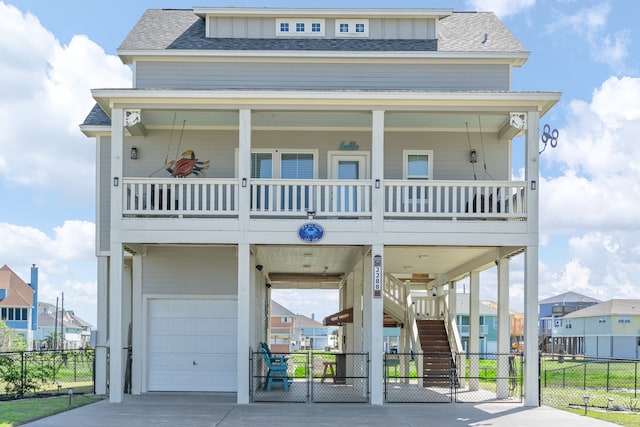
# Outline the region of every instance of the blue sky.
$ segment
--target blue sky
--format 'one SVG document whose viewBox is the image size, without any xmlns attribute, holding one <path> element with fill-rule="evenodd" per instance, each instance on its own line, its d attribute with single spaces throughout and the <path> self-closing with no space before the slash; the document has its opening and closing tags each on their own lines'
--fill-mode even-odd
<svg viewBox="0 0 640 427">
<path fill-rule="evenodd" d="M 90 88 L 130 86 L 131 72 L 117 57 L 117 48 L 146 8 L 190 8 L 194 6 L 311 7 L 426 7 L 494 11 L 531 54 L 524 66 L 513 71 L 513 90 L 563 92 L 560 103 L 540 122 L 560 131 L 559 147 L 547 150 L 541 155 L 540 210 L 540 298 L 571 290 L 604 300 L 615 298 L 640 298 L 640 151 L 637 141 L 640 130 L 640 30 L 636 21 L 640 11 L 640 2 L 633 0 L 539 0 L 343 1 L 325 0 L 321 3 L 284 1 L 149 1 L 145 0 L 97 2 L 82 0 L 0 0 L 0 165 L 0 265 L 7 264 L 27 282 L 31 263 L 39 266 L 41 300 L 53 303 L 64 292 L 65 306 L 95 325 L 96 307 L 96 267 L 94 243 L 95 152 L 93 140 L 84 137 L 78 127 L 93 104 Z M 322 317 L 337 309 L 305 294 L 275 296 L 292 311 Z M 511 308 L 522 309 L 522 259 L 517 257 L 511 263 Z M 495 299 L 495 271 L 490 270 L 482 274 L 483 298 Z"/>
</svg>

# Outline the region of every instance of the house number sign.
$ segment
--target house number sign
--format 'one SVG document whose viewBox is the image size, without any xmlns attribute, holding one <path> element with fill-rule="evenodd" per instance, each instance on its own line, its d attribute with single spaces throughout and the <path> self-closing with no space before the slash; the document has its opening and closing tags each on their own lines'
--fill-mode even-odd
<svg viewBox="0 0 640 427">
<path fill-rule="evenodd" d="M 309 222 L 302 225 L 298 230 L 298 235 L 300 239 L 308 243 L 313 243 L 318 241 L 322 239 L 324 235 L 324 229 L 319 223 Z"/>
<path fill-rule="evenodd" d="M 374 256 L 373 275 L 373 288 L 374 298 L 382 298 L 382 259 L 380 255 Z"/>
</svg>

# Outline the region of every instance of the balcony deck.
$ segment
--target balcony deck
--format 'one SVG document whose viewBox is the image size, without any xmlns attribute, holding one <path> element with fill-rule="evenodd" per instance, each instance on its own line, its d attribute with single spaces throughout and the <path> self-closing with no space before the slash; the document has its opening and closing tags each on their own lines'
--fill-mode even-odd
<svg viewBox="0 0 640 427">
<path fill-rule="evenodd" d="M 236 179 L 183 178 L 124 178 L 123 183 L 123 218 L 237 218 L 240 214 L 242 187 L 248 187 L 247 198 L 251 218 L 306 218 L 311 211 L 316 218 L 335 219 L 372 219 L 376 212 L 374 200 L 377 191 L 382 191 L 383 219 L 426 220 L 446 220 L 450 221 L 486 219 L 509 221 L 527 221 L 527 184 L 522 181 L 486 181 L 386 180 L 381 185 L 369 180 L 289 180 L 259 179 L 243 182 Z"/>
</svg>

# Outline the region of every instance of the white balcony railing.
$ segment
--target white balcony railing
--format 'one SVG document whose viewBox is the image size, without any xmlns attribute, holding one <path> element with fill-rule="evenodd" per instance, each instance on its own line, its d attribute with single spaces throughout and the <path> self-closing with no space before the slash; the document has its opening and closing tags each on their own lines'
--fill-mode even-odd
<svg viewBox="0 0 640 427">
<path fill-rule="evenodd" d="M 385 180 L 385 216 L 408 216 L 460 218 L 481 216 L 487 218 L 526 219 L 526 182 L 513 181 L 427 181 Z"/>
<path fill-rule="evenodd" d="M 238 188 L 236 179 L 227 179 L 169 178 L 125 178 L 123 182 L 123 215 L 166 216 L 184 215 L 195 216 L 201 215 L 212 216 L 221 216 L 238 215 Z"/>
<path fill-rule="evenodd" d="M 527 184 L 520 181 L 425 181 L 387 180 L 384 184 L 384 218 L 455 219 L 465 219 L 479 218 L 523 221 L 527 219 L 526 210 Z M 312 210 L 317 217 L 357 218 L 371 218 L 373 210 L 372 197 L 374 189 L 371 181 L 359 180 L 291 180 L 255 179 L 249 181 L 250 213 L 252 217 L 302 217 Z M 122 183 L 123 197 L 123 215 L 127 217 L 180 216 L 218 216 L 233 217 L 238 215 L 239 197 L 239 179 L 181 178 L 125 178 Z"/>
<path fill-rule="evenodd" d="M 359 217 L 370 217 L 372 212 L 371 197 L 371 182 L 359 180 L 284 180 L 262 179 L 251 181 L 251 209 L 252 215 L 266 215 L 293 216 L 306 215 L 310 210 L 321 216 Z"/>
</svg>

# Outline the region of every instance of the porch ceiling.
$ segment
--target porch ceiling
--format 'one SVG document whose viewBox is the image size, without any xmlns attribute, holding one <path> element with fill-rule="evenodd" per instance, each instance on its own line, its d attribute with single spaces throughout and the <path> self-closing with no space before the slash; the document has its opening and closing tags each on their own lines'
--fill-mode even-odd
<svg viewBox="0 0 640 427">
<path fill-rule="evenodd" d="M 459 132 L 468 129 L 472 132 L 484 131 L 489 132 L 499 132 L 509 120 L 509 115 L 505 113 L 445 112 L 387 112 L 385 116 L 385 130 L 390 131 L 417 131 L 422 130 Z M 371 129 L 371 113 L 367 111 L 255 111 L 252 116 L 252 128 L 256 130 L 354 130 L 367 131 Z M 186 129 L 220 129 L 237 130 L 239 125 L 238 113 L 234 111 L 224 111 L 182 110 L 178 111 L 142 109 L 142 122 L 146 129 Z"/>
<path fill-rule="evenodd" d="M 259 262 L 263 267 L 262 273 L 266 274 L 273 289 L 337 289 L 343 276 L 353 269 L 359 258 L 368 248 L 357 246 L 313 246 L 305 245 L 297 246 L 261 245 L 254 248 Z M 412 280 L 418 283 L 429 283 L 425 278 L 433 278 L 440 274 L 451 275 L 464 266 L 465 271 L 486 266 L 487 262 L 496 252 L 496 247 L 456 247 L 416 246 L 406 247 L 395 246 L 384 248 L 384 269 L 386 273 L 392 273 L 402 280 Z M 417 276 L 423 280 L 415 280 Z"/>
</svg>

